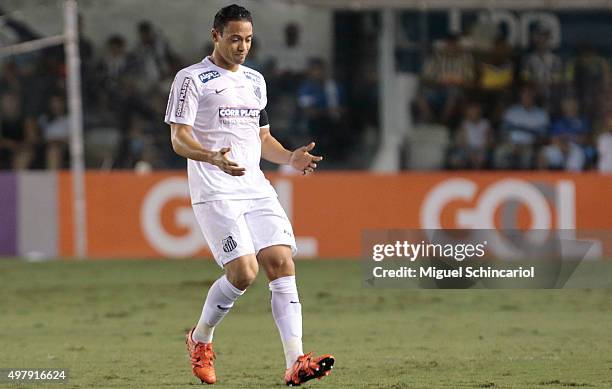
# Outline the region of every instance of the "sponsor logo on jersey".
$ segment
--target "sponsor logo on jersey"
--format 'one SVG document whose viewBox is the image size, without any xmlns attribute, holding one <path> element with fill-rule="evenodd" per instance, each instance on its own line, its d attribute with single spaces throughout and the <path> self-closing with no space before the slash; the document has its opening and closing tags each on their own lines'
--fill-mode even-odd
<svg viewBox="0 0 612 389">
<path fill-rule="evenodd" d="M 220 118 L 259 118 L 260 114 L 260 109 L 240 108 L 225 107 L 223 108 L 219 108 L 219 114 Z"/>
<path fill-rule="evenodd" d="M 198 76 L 202 83 L 205 83 L 213 79 L 220 77 L 220 73 L 218 71 L 210 70 L 212 71 L 207 71 L 203 73 L 199 74 L 199 76 Z"/>
<path fill-rule="evenodd" d="M 175 113 L 177 117 L 182 117 L 184 113 L 184 106 L 187 93 L 189 87 L 192 81 L 193 80 L 189 77 L 185 77 L 178 97 L 178 102 L 176 110 L 176 113 Z"/>
<path fill-rule="evenodd" d="M 232 251 L 237 247 L 237 243 L 233 238 L 232 236 L 228 236 L 228 237 L 223 239 L 222 242 L 223 252 L 228 253 Z"/>
</svg>

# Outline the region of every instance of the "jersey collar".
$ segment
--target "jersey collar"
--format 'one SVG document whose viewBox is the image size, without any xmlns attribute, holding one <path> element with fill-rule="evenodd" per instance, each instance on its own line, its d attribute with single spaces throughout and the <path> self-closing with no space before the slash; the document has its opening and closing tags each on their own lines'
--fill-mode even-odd
<svg viewBox="0 0 612 389">
<path fill-rule="evenodd" d="M 239 69 L 235 72 L 220 67 L 213 63 L 213 62 L 210 58 L 210 56 L 206 56 L 202 61 L 203 63 L 207 63 L 208 65 L 213 67 L 217 70 L 230 75 L 237 75 L 242 73 L 243 69 L 242 65 L 239 65 Z"/>
</svg>

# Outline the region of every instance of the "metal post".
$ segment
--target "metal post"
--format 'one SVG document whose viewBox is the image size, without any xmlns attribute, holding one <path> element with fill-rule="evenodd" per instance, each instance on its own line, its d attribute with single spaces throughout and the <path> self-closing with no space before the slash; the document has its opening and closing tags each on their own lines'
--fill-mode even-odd
<svg viewBox="0 0 612 389">
<path fill-rule="evenodd" d="M 74 245 L 74 255 L 80 259 L 85 258 L 87 253 L 87 240 L 86 207 L 84 179 L 83 130 L 80 67 L 80 61 L 78 41 L 78 15 L 77 4 L 75 0 L 64 0 L 64 13 L 65 25 L 64 29 L 65 43 L 65 52 L 67 68 L 67 94 L 71 136 L 70 141 L 71 165 L 73 195 Z"/>
<path fill-rule="evenodd" d="M 378 42 L 378 69 L 379 81 L 378 86 L 381 135 L 381 143 L 378 150 L 371 168 L 375 171 L 384 172 L 393 172 L 398 170 L 399 166 L 399 148 L 401 140 L 398 135 L 396 113 L 398 108 L 395 100 L 396 94 L 396 82 L 395 59 L 394 52 L 396 45 L 396 27 L 394 10 L 390 8 L 385 8 L 380 11 L 380 30 Z"/>
</svg>

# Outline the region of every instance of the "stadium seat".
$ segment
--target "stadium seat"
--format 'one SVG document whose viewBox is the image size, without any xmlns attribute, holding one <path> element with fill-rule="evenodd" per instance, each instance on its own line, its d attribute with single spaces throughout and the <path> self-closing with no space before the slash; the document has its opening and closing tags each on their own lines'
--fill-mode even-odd
<svg viewBox="0 0 612 389">
<path fill-rule="evenodd" d="M 428 124 L 426 125 L 420 125 L 414 128 L 407 141 L 406 156 L 407 168 L 413 170 L 435 170 L 443 168 L 446 152 L 450 142 L 450 136 L 448 128 L 440 125 L 434 125 Z"/>
</svg>

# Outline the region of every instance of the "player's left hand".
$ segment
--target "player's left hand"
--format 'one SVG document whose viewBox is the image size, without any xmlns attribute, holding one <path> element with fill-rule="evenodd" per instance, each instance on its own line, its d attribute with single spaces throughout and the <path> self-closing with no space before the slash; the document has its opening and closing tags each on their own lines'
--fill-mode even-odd
<svg viewBox="0 0 612 389">
<path fill-rule="evenodd" d="M 301 147 L 295 150 L 291 154 L 290 161 L 290 165 L 297 170 L 301 171 L 305 175 L 312 172 L 316 169 L 317 165 L 316 163 L 322 160 L 324 158 L 321 156 L 316 156 L 309 153 L 315 147 L 315 143 L 311 142 L 310 144 Z"/>
</svg>

